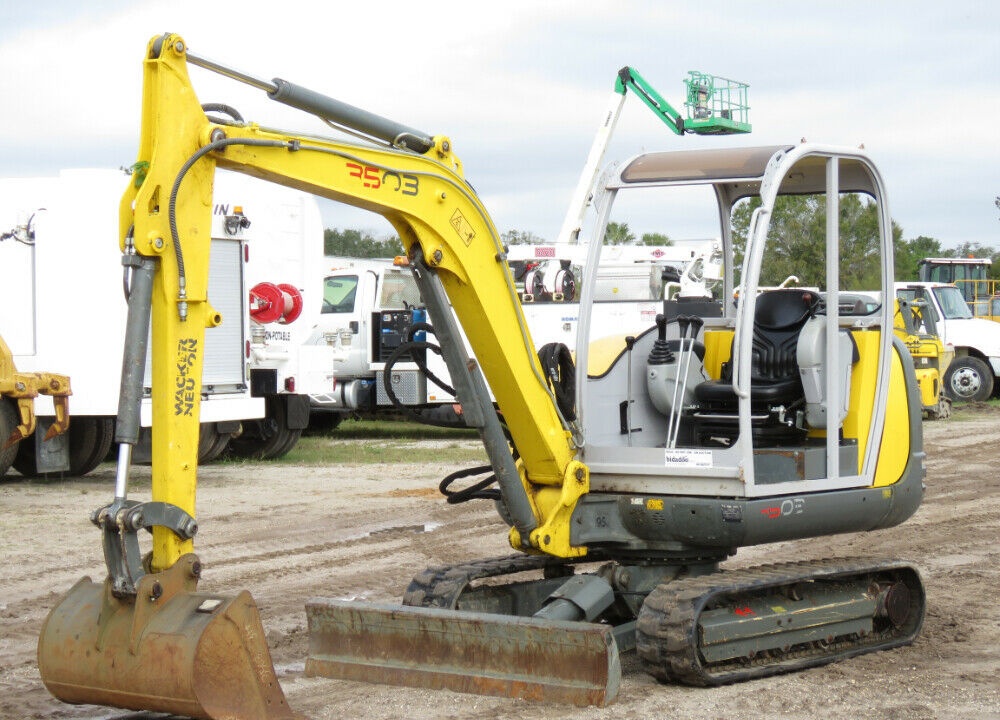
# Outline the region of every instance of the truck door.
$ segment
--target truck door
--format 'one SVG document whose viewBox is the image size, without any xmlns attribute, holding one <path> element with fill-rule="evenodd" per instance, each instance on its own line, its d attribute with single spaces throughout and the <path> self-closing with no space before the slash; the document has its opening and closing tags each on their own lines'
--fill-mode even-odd
<svg viewBox="0 0 1000 720">
<path fill-rule="evenodd" d="M 370 348 L 370 311 L 374 308 L 377 277 L 372 271 L 343 271 L 324 278 L 324 287 L 320 329 L 335 349 L 334 373 L 339 381 L 368 374 Z"/>
</svg>

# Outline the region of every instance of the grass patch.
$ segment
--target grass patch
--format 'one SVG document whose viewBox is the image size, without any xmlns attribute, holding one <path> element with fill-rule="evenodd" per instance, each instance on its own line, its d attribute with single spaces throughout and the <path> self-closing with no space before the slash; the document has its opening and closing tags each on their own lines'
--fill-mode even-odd
<svg viewBox="0 0 1000 720">
<path fill-rule="evenodd" d="M 952 413 L 949 420 L 959 422 L 973 420 L 988 415 L 1000 413 L 1000 399 L 996 398 L 991 398 L 990 400 L 982 402 L 961 403 L 957 402 L 952 405 Z"/>
<path fill-rule="evenodd" d="M 460 466 L 486 464 L 488 460 L 477 431 L 469 428 L 443 428 L 414 422 L 381 420 L 352 420 L 343 422 L 332 430 L 307 430 L 293 449 L 284 456 L 272 461 L 254 461 L 229 457 L 221 459 L 220 463 L 245 465 L 260 462 L 273 462 L 283 464 L 316 465 L 441 462 Z"/>
<path fill-rule="evenodd" d="M 311 465 L 444 462 L 457 465 L 486 463 L 487 459 L 477 431 L 469 428 L 445 428 L 401 420 L 382 420 L 352 419 L 341 422 L 335 429 L 324 431 L 308 431 L 292 450 L 278 462 Z"/>
<path fill-rule="evenodd" d="M 295 448 L 277 462 L 310 465 L 400 463 L 416 463 L 439 462 L 458 465 L 487 463 L 484 447 L 476 441 L 477 437 L 463 439 L 428 442 L 410 441 L 398 437 L 391 439 L 364 437 L 343 439 L 326 436 L 306 436 L 300 439 Z"/>
<path fill-rule="evenodd" d="M 342 422 L 333 430 L 320 433 L 306 432 L 309 436 L 337 439 L 371 439 L 376 438 L 422 440 L 437 440 L 449 438 L 472 440 L 478 440 L 478 432 L 471 428 L 446 428 L 407 421 L 350 419 Z"/>
</svg>

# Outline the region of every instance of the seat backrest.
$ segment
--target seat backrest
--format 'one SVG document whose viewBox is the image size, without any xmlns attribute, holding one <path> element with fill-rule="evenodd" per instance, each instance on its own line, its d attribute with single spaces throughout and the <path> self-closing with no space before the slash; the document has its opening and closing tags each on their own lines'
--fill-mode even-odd
<svg viewBox="0 0 1000 720">
<path fill-rule="evenodd" d="M 820 296 L 811 290 L 793 289 L 780 289 L 763 293 L 757 297 L 752 342 L 751 383 L 780 382 L 799 378 L 796 354 L 799 334 L 805 324 L 814 314 L 819 304 Z"/>
</svg>

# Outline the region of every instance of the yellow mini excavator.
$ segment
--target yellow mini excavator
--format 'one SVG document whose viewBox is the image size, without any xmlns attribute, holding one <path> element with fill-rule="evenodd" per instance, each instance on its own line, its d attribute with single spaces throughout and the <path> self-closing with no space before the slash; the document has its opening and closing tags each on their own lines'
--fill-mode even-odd
<svg viewBox="0 0 1000 720">
<path fill-rule="evenodd" d="M 469 425 L 480 430 L 493 476 L 451 495 L 493 501 L 508 527 L 512 556 L 419 571 L 396 606 L 318 599 L 306 606 L 311 641 L 306 674 L 600 705 L 615 700 L 621 677 L 620 653 L 635 648 L 645 670 L 662 681 L 711 686 L 803 668 L 911 643 L 921 628 L 926 597 L 916 568 L 891 558 L 796 560 L 733 571 L 722 566 L 740 547 L 891 527 L 905 521 L 921 504 L 924 470 L 919 399 L 910 355 L 893 334 L 892 303 L 859 313 L 841 309 L 838 222 L 826 223 L 825 280 L 817 290 L 786 289 L 757 293 L 775 199 L 782 194 L 818 194 L 833 219 L 844 194 L 861 193 L 878 206 L 882 290 L 892 289 L 891 225 L 882 178 L 865 151 L 812 144 L 646 153 L 604 171 L 593 194 L 597 219 L 583 282 L 576 350 L 533 347 L 499 235 L 447 138 L 403 126 L 280 79 L 262 81 L 190 53 L 180 36 L 154 37 L 145 56 L 142 132 L 135 172 L 121 202 L 121 247 L 132 280 L 118 429 L 120 446 L 115 498 L 91 516 L 103 535 L 108 577 L 99 583 L 84 577 L 52 610 L 40 635 L 39 668 L 48 690 L 65 702 L 101 704 L 207 718 L 294 718 L 275 678 L 259 614 L 248 592 L 232 597 L 198 591 L 201 564 L 193 549 L 201 366 L 204 331 L 223 321 L 207 300 L 211 200 L 215 168 L 245 173 L 384 215 L 400 236 Z M 713 200 L 724 258 L 735 257 L 731 212 L 741 199 L 758 198 L 737 271 L 728 260 L 718 301 L 667 301 L 647 332 L 626 338 L 600 373 L 588 374 L 588 330 L 603 236 L 617 198 L 638 190 L 701 187 Z M 192 64 L 250 84 L 274 98 L 363 138 L 349 142 L 265 129 L 224 105 L 202 108 L 188 77 Z M 127 499 L 126 488 L 150 321 L 154 435 L 151 499 Z M 682 130 L 712 119 L 707 83 L 699 83 Z M 152 529 L 152 551 L 143 558 L 137 538 L 141 529 Z"/>
</svg>

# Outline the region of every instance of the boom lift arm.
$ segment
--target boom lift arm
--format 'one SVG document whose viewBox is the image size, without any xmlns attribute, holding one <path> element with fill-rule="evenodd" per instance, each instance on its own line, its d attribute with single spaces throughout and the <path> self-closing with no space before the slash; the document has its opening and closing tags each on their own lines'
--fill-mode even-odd
<svg viewBox="0 0 1000 720">
<path fill-rule="evenodd" d="M 622 111 L 629 90 L 633 92 L 675 134 L 727 134 L 751 132 L 746 99 L 747 84 L 694 71 L 689 71 L 687 80 L 686 118 L 676 110 L 633 68 L 626 66 L 618 71 L 612 96 L 603 121 L 596 134 L 555 243 L 577 243 L 586 211 L 592 199 L 593 189 L 606 152 Z"/>
</svg>

